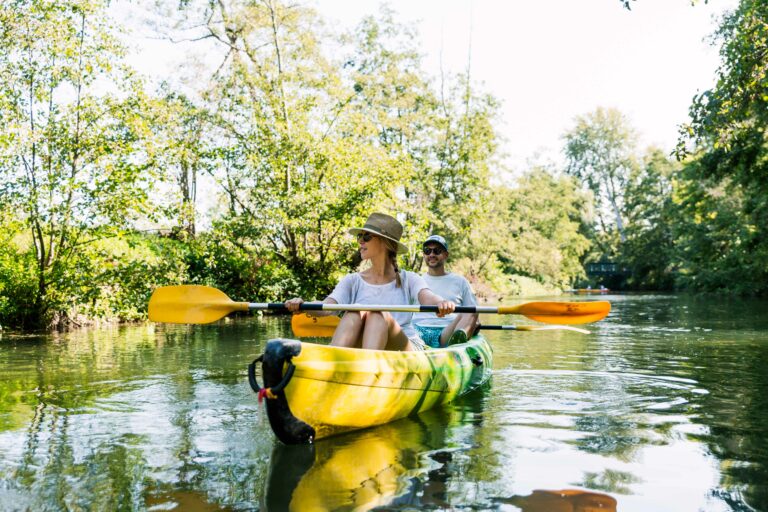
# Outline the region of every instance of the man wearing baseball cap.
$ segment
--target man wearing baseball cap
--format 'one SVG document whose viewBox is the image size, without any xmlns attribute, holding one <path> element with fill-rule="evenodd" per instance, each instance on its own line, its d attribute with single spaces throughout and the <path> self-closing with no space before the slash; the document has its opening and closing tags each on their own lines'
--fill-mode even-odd
<svg viewBox="0 0 768 512">
<path fill-rule="evenodd" d="M 444 299 L 452 301 L 457 305 L 468 306 L 478 305 L 476 299 L 467 280 L 462 276 L 445 270 L 445 265 L 448 258 L 448 244 L 444 237 L 432 234 L 423 242 L 422 247 L 424 260 L 427 265 L 427 272 L 421 275 L 431 290 Z M 474 334 L 478 326 L 478 315 L 470 313 L 451 314 L 441 318 L 429 313 L 419 313 L 414 315 L 413 322 L 426 344 L 435 347 L 442 347 L 452 344 L 465 342 Z"/>
</svg>

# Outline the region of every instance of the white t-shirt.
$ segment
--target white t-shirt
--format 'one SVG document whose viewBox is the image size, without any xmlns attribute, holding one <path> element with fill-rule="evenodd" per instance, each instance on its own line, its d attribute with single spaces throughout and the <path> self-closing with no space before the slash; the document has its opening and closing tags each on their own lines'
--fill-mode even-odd
<svg viewBox="0 0 768 512">
<path fill-rule="evenodd" d="M 436 294 L 447 300 L 453 301 L 458 306 L 476 306 L 477 302 L 469 283 L 463 276 L 452 273 L 447 273 L 441 276 L 433 276 L 426 273 L 422 277 L 430 289 Z M 434 313 L 418 313 L 414 315 L 413 322 L 420 325 L 431 326 L 438 326 L 443 327 L 451 323 L 456 316 L 455 313 L 439 319 Z"/>
<path fill-rule="evenodd" d="M 333 291 L 328 297 L 334 299 L 338 304 L 395 305 L 418 304 L 418 295 L 421 290 L 429 287 L 421 276 L 412 272 L 402 271 L 400 275 L 403 285 L 398 288 L 395 281 L 381 285 L 373 285 L 368 283 L 357 273 L 349 274 L 342 278 Z M 418 335 L 411 323 L 414 314 L 409 312 L 391 312 L 392 317 L 397 321 L 406 336 L 410 338 Z"/>
</svg>

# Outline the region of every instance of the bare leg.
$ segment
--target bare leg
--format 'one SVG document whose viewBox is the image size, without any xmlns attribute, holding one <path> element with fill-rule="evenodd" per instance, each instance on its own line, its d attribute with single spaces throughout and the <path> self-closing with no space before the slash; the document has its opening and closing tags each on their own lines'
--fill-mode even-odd
<svg viewBox="0 0 768 512">
<path fill-rule="evenodd" d="M 467 333 L 467 337 L 470 338 L 476 333 L 479 322 L 479 315 L 476 313 L 464 313 L 459 315 L 460 320 L 456 328 L 464 330 Z"/>
<path fill-rule="evenodd" d="M 360 312 L 350 312 L 345 313 L 341 319 L 335 331 L 330 345 L 335 346 L 355 348 L 359 348 L 361 336 L 365 320 Z"/>
<path fill-rule="evenodd" d="M 445 347 L 453 334 L 457 329 L 460 329 L 467 333 L 467 338 L 471 338 L 477 330 L 479 315 L 475 313 L 459 313 L 449 325 L 445 327 L 441 333 L 440 340 L 440 346 Z"/>
<path fill-rule="evenodd" d="M 362 347 L 366 349 L 383 350 L 413 350 L 411 343 L 403 332 L 400 326 L 388 312 L 368 312 L 365 319 L 362 340 Z"/>
</svg>

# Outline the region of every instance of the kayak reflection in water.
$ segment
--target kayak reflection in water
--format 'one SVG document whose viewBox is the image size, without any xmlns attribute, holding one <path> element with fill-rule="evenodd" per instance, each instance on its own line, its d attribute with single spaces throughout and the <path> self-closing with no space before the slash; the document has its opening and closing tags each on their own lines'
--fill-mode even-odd
<svg viewBox="0 0 768 512">
<path fill-rule="evenodd" d="M 431 460 L 445 457 L 449 460 L 452 452 L 444 450 L 449 425 L 463 421 L 461 416 L 444 409 L 434 409 L 419 415 L 350 435 L 344 435 L 307 446 L 294 446 L 276 445 L 272 453 L 264 506 L 265 510 L 311 511 L 340 510 L 366 511 L 376 507 L 398 504 L 420 507 L 426 499 L 430 505 L 449 506 L 445 501 L 434 502 L 434 496 L 445 496 L 447 476 L 435 479 L 434 470 L 422 460 L 422 454 L 428 453 Z"/>
<path fill-rule="evenodd" d="M 380 213 L 372 213 L 362 228 L 351 228 L 348 233 L 357 236 L 360 257 L 371 264 L 365 270 L 347 275 L 339 282 L 333 291 L 323 302 L 330 304 L 396 305 L 418 303 L 422 305 L 432 305 L 438 308 L 438 318 L 454 312 L 455 304 L 433 293 L 420 275 L 399 269 L 396 255 L 407 252 L 407 247 L 400 242 L 404 227 L 393 217 Z M 412 312 L 367 312 L 345 312 L 333 336 L 331 346 L 385 350 L 425 350 L 425 344 L 412 324 Z M 294 298 L 285 302 L 286 309 L 297 314 L 303 298 Z M 327 316 L 334 312 L 312 311 L 313 316 Z"/>
</svg>

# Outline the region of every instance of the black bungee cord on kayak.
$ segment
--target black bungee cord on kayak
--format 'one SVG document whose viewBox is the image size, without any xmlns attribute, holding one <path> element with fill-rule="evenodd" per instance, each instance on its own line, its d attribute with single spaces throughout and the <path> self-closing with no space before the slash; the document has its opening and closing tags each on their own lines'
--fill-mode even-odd
<svg viewBox="0 0 768 512">
<path fill-rule="evenodd" d="M 268 420 L 273 431 L 280 441 L 286 444 L 312 444 L 316 436 L 316 431 L 312 426 L 294 416 L 290 409 L 284 389 L 291 381 L 296 369 L 292 361 L 301 351 L 301 342 L 294 340 L 277 338 L 270 340 L 266 343 L 263 354 L 254 360 L 248 367 L 248 377 L 251 388 L 258 394 L 260 403 L 265 397 L 265 407 Z M 256 380 L 256 365 L 261 362 L 263 389 Z"/>
<path fill-rule="evenodd" d="M 276 399 L 278 395 L 282 394 L 285 387 L 291 379 L 295 370 L 295 366 L 289 361 L 287 370 L 281 381 L 276 386 L 268 387 L 260 387 L 256 379 L 255 370 L 255 366 L 257 362 L 262 362 L 264 355 L 262 354 L 249 364 L 248 369 L 248 377 L 250 386 L 258 394 L 258 402 L 261 403 L 265 397 L 268 399 Z"/>
</svg>

